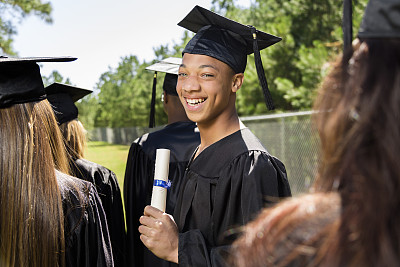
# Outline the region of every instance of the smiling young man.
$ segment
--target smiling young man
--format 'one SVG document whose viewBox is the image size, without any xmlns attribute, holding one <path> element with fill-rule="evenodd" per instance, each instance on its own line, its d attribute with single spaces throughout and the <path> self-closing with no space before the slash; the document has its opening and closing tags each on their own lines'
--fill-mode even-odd
<svg viewBox="0 0 400 267">
<path fill-rule="evenodd" d="M 195 152 L 187 167 L 183 183 L 179 189 L 180 194 L 174 211 L 175 223 L 171 216 L 149 206 L 145 208 L 139 229 L 142 242 L 157 256 L 183 266 L 218 266 L 224 264 L 224 257 L 229 250 L 229 246 L 235 237 L 231 231 L 253 219 L 265 205 L 277 202 L 281 198 L 291 195 L 284 165 L 277 159 L 269 154 L 257 138 L 240 121 L 235 108 L 236 93 L 242 86 L 248 54 L 255 52 L 258 71 L 261 65 L 258 48 L 263 49 L 279 41 L 280 38 L 258 31 L 251 27 L 229 20 L 203 8 L 196 6 L 179 25 L 196 32 L 183 51 L 183 59 L 179 71 L 177 91 L 189 119 L 196 122 L 200 132 L 201 143 Z M 269 108 L 273 106 L 266 86 L 265 77 L 263 71 L 259 74 Z"/>
</svg>

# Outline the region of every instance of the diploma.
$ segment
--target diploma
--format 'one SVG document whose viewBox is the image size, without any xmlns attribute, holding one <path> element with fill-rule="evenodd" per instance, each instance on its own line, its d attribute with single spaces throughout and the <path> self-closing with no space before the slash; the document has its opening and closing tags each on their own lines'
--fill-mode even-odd
<svg viewBox="0 0 400 267">
<path fill-rule="evenodd" d="M 166 149 L 157 149 L 156 154 L 155 171 L 153 189 L 151 201 L 151 206 L 152 206 L 164 212 L 165 212 L 166 205 L 167 189 L 170 185 L 168 180 L 169 166 L 170 154 L 170 150 Z"/>
</svg>

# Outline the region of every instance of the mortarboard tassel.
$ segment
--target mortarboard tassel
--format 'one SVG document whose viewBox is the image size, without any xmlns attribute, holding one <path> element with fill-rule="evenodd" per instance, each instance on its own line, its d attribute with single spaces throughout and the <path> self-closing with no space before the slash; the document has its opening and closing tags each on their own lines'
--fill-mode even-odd
<svg viewBox="0 0 400 267">
<path fill-rule="evenodd" d="M 155 103 L 156 93 L 157 75 L 157 71 L 156 73 L 155 71 L 153 80 L 152 95 L 150 111 L 150 115 L 149 128 L 154 128 L 155 124 Z"/>
<path fill-rule="evenodd" d="M 256 29 L 254 26 L 250 26 L 253 37 L 253 50 L 255 59 L 255 63 L 258 76 L 264 95 L 265 102 L 269 110 L 273 110 L 274 109 L 274 105 L 273 103 L 271 94 L 268 88 L 268 86 L 263 67 L 259 50 L 257 40 Z"/>
<path fill-rule="evenodd" d="M 347 51 L 351 47 L 353 35 L 352 30 L 352 0 L 344 0 L 343 7 L 343 20 L 342 24 L 343 32 L 343 42 L 344 48 L 343 46 L 344 51 Z"/>
</svg>

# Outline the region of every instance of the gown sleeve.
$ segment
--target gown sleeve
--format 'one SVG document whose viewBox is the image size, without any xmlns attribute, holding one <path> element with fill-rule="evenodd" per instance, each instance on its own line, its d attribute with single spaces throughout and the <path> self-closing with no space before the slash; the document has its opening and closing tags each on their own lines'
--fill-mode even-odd
<svg viewBox="0 0 400 267">
<path fill-rule="evenodd" d="M 115 266 L 125 266 L 126 244 L 126 237 L 124 216 L 121 193 L 115 173 L 103 166 L 84 159 L 77 159 L 72 166 L 75 174 L 80 178 L 93 183 L 99 196 L 107 219 L 108 227 L 113 251 L 113 255 Z"/>
<path fill-rule="evenodd" d="M 100 179 L 105 183 L 101 183 L 101 187 L 97 190 L 106 215 L 110 236 L 113 252 L 115 266 L 126 266 L 125 260 L 126 250 L 126 240 L 125 225 L 121 194 L 120 190 L 115 173 L 107 169 L 102 171 L 95 174 L 104 176 Z"/>
<path fill-rule="evenodd" d="M 143 244 L 140 240 L 140 235 L 138 231 L 140 217 L 143 213 L 145 206 L 150 204 L 152 188 L 154 162 L 146 155 L 139 144 L 133 143 L 130 148 L 127 161 L 124 182 L 124 195 L 126 215 L 127 231 L 127 260 L 130 266 L 144 266 L 143 257 L 145 248 Z"/>
<path fill-rule="evenodd" d="M 87 191 L 77 195 L 70 196 L 68 202 L 70 206 L 65 214 L 66 220 L 65 234 L 66 254 L 66 266 L 72 266 L 89 267 L 93 266 L 102 267 L 114 266 L 114 264 L 106 217 L 99 197 L 96 190 L 92 184 L 86 183 L 87 187 Z"/>
<path fill-rule="evenodd" d="M 238 228 L 253 219 L 263 207 L 276 203 L 280 197 L 290 196 L 290 189 L 284 188 L 287 181 L 286 172 L 283 164 L 276 163 L 274 158 L 268 154 L 262 151 L 249 151 L 249 152 L 235 159 L 226 167 L 221 172 L 216 187 L 215 192 L 211 191 L 211 221 L 209 230 L 206 228 L 201 230 L 192 228 L 179 234 L 179 246 L 178 250 L 179 266 L 225 266 L 231 243 L 235 240 Z M 202 210 L 202 207 L 192 206 L 192 209 Z M 199 218 L 207 215 L 199 212 Z M 203 204 L 207 201 L 203 199 Z"/>
</svg>

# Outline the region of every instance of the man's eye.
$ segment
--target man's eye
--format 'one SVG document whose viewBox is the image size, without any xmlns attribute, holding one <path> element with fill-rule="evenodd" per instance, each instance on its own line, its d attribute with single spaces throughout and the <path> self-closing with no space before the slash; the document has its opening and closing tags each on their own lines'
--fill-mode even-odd
<svg viewBox="0 0 400 267">
<path fill-rule="evenodd" d="M 207 73 L 202 75 L 202 76 L 206 78 L 214 77 L 214 75 L 212 74 Z"/>
<path fill-rule="evenodd" d="M 178 73 L 178 76 L 181 77 L 185 77 L 188 75 L 185 73 Z"/>
</svg>

